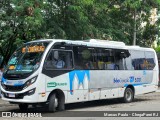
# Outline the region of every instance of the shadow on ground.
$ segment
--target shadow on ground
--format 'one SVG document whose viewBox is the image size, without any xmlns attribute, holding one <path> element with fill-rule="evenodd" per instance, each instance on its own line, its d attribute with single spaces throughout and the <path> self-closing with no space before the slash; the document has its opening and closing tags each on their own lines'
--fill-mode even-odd
<svg viewBox="0 0 160 120">
<path fill-rule="evenodd" d="M 108 105 L 108 107 L 116 105 L 128 104 L 126 103 L 121 102 L 121 100 L 119 99 L 110 99 L 108 100 L 99 100 L 86 102 L 74 103 L 69 104 L 65 105 L 66 112 L 68 110 L 80 109 L 84 108 L 88 108 L 97 107 L 105 106 L 107 107 Z M 31 105 L 28 109 L 29 110 L 23 111 L 22 111 L 17 108 L 16 110 L 15 108 L 8 111 L 11 112 L 23 112 L 27 113 L 34 112 L 39 112 L 44 113 L 42 112 L 46 113 L 48 112 L 47 109 L 47 107 L 37 107 L 33 108 Z M 147 101 L 149 101 L 152 99 L 141 99 L 135 98 L 133 102 L 132 103 Z"/>
</svg>

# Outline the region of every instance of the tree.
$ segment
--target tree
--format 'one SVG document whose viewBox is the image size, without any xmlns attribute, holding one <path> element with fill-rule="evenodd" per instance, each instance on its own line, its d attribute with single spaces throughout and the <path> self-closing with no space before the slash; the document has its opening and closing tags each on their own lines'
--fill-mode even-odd
<svg viewBox="0 0 160 120">
<path fill-rule="evenodd" d="M 43 21 L 42 16 L 41 9 L 43 6 L 43 1 L 41 0 L 30 0 L 26 1 L 22 0 L 3 0 L 2 2 L 1 0 L 0 12 L 1 10 L 0 17 L 1 28 L 0 31 L 0 55 L 4 57 L 3 62 L 2 60 L 2 65 L 6 64 L 6 63 L 13 52 L 16 48 L 24 42 L 26 42 L 33 39 L 37 39 L 42 37 L 43 35 L 40 29 L 41 26 Z"/>
<path fill-rule="evenodd" d="M 80 0 L 82 1 L 74 0 L 47 0 L 45 3 L 45 13 L 44 18 L 46 22 L 44 25 L 45 26 L 45 30 L 44 30 L 46 34 L 47 35 L 51 38 L 71 39 L 73 40 L 78 39 L 84 39 L 91 35 L 94 28 L 92 28 L 92 24 L 90 24 L 88 19 L 88 15 L 86 11 L 87 7 L 93 4 L 93 0 Z"/>
<path fill-rule="evenodd" d="M 47 38 L 69 39 L 72 40 L 97 39 L 113 40 L 118 41 L 122 41 L 131 46 L 133 42 L 133 38 L 136 38 L 137 45 L 144 46 L 150 46 L 155 39 L 158 32 L 158 27 L 160 24 L 159 20 L 155 24 L 151 24 L 150 19 L 151 13 L 150 11 L 154 8 L 160 9 L 160 0 L 2 0 L 0 6 L 0 24 L 1 22 L 0 31 L 0 56 L 3 56 L 4 58 L 2 65 L 7 62 L 10 56 L 16 48 L 22 44 L 23 42 L 27 42 L 34 39 Z"/>
</svg>

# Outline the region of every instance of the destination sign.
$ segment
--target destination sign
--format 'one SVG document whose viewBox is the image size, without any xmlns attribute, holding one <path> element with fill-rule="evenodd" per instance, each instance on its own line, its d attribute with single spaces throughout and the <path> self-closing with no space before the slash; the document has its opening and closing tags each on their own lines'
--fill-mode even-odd
<svg viewBox="0 0 160 120">
<path fill-rule="evenodd" d="M 23 47 L 22 49 L 22 53 L 29 52 L 43 52 L 45 50 L 45 46 L 33 46 L 29 47 Z"/>
</svg>

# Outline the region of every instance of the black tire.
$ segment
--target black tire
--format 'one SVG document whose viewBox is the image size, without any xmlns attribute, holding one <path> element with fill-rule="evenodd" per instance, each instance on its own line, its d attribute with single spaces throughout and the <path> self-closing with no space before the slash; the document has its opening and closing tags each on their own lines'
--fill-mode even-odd
<svg viewBox="0 0 160 120">
<path fill-rule="evenodd" d="M 133 101 L 134 97 L 134 93 L 132 89 L 130 88 L 126 88 L 124 94 L 123 100 L 125 103 L 129 103 Z"/>
<path fill-rule="evenodd" d="M 19 109 L 22 110 L 27 110 L 28 108 L 28 104 L 24 103 L 20 104 L 19 105 Z"/>
<path fill-rule="evenodd" d="M 64 111 L 65 109 L 65 100 L 63 98 L 59 98 L 58 101 L 58 111 Z"/>
<path fill-rule="evenodd" d="M 51 94 L 49 98 L 49 102 L 48 107 L 49 112 L 55 112 L 56 110 L 57 105 L 56 104 L 56 94 L 54 93 L 55 94 Z"/>
</svg>

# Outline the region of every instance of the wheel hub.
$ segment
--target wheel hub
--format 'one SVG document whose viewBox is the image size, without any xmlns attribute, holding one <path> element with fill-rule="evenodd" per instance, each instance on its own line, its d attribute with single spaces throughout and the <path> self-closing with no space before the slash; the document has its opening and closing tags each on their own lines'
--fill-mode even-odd
<svg viewBox="0 0 160 120">
<path fill-rule="evenodd" d="M 126 94 L 126 98 L 129 102 L 132 98 L 132 93 L 129 91 L 127 91 Z"/>
</svg>

